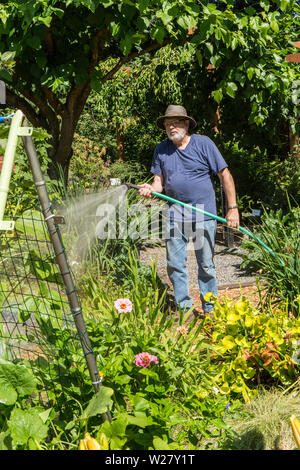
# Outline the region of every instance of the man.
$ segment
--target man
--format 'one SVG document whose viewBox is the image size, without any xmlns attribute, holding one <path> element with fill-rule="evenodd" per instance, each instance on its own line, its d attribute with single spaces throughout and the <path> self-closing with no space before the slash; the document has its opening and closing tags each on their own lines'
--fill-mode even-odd
<svg viewBox="0 0 300 470">
<path fill-rule="evenodd" d="M 168 139 L 162 142 L 156 146 L 152 162 L 151 171 L 154 175 L 153 184 L 143 184 L 138 193 L 145 197 L 151 197 L 152 192 L 162 192 L 164 188 L 166 195 L 183 202 L 201 208 L 208 213 L 216 215 L 215 193 L 211 173 L 218 175 L 223 185 L 228 204 L 228 211 L 226 218 L 229 227 L 239 228 L 239 214 L 236 202 L 236 195 L 234 182 L 226 163 L 216 146 L 207 136 L 190 133 L 197 125 L 196 121 L 188 115 L 184 107 L 175 105 L 169 105 L 164 116 L 159 117 L 156 122 L 157 126 L 166 131 Z M 185 211 L 179 204 L 169 204 L 168 213 L 169 220 L 168 224 L 169 232 L 166 238 L 167 264 L 168 275 L 173 285 L 176 307 L 186 310 L 193 306 L 193 300 L 189 295 L 188 277 L 186 265 L 186 257 L 187 244 L 192 230 L 194 246 L 198 267 L 198 280 L 202 305 L 205 314 L 212 316 L 213 304 L 204 299 L 206 293 L 211 292 L 216 296 L 218 292 L 215 268 L 213 260 L 216 229 L 216 220 L 207 215 L 202 216 L 201 222 L 196 216 L 197 212 L 193 210 Z M 196 236 L 200 231 L 202 236 L 200 246 L 195 244 Z"/>
</svg>

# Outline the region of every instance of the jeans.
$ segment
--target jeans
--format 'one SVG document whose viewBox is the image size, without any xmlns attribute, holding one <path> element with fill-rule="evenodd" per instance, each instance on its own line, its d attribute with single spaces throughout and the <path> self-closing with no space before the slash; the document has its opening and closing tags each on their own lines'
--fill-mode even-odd
<svg viewBox="0 0 300 470">
<path fill-rule="evenodd" d="M 185 311 L 193 305 L 193 300 L 189 295 L 188 273 L 186 268 L 187 256 L 187 244 L 190 237 L 192 224 L 187 224 L 191 227 L 187 230 L 185 223 L 183 227 L 176 222 L 171 222 L 169 228 L 170 230 L 166 238 L 167 264 L 167 272 L 173 286 L 176 305 Z M 214 306 L 211 302 L 204 301 L 205 293 L 212 292 L 216 297 L 218 293 L 216 274 L 213 259 L 216 230 L 217 224 L 215 220 L 212 219 L 193 223 L 194 236 L 192 237 L 198 268 L 198 281 L 200 292 L 200 298 L 204 312 L 208 313 L 212 311 Z"/>
</svg>

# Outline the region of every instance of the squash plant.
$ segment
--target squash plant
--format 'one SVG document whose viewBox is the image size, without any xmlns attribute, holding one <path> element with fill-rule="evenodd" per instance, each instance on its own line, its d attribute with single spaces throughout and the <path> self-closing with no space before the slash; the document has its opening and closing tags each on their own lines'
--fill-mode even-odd
<svg viewBox="0 0 300 470">
<path fill-rule="evenodd" d="M 33 450 L 41 448 L 40 444 L 46 437 L 48 433 L 48 423 L 46 423 L 49 416 L 42 408 L 35 406 L 26 406 L 26 401 L 36 390 L 37 383 L 30 370 L 22 365 L 16 364 L 0 359 L 0 450 L 22 449 Z"/>
</svg>

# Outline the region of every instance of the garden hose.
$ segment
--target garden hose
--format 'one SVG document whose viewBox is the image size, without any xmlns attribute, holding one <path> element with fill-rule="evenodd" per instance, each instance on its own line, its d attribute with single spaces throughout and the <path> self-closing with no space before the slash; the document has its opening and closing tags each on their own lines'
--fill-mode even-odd
<svg viewBox="0 0 300 470">
<path fill-rule="evenodd" d="M 165 200 L 178 204 L 182 206 L 201 213 L 210 217 L 220 222 L 227 224 L 227 220 L 223 218 L 208 212 L 200 209 L 189 204 L 184 203 L 181 201 L 172 198 L 161 193 L 156 192 L 152 192 L 153 195 Z M 246 234 L 256 241 L 262 246 L 273 256 L 283 265 L 284 265 L 283 261 L 274 253 L 272 249 L 268 247 L 265 243 L 248 230 L 240 226 L 235 229 L 240 231 Z M 133 188 L 138 190 L 142 186 L 132 184 L 130 183 L 126 183 L 127 188 Z"/>
<path fill-rule="evenodd" d="M 0 116 L 0 123 L 5 123 L 9 121 L 10 121 L 14 114 L 13 112 L 12 114 L 5 116 Z"/>
</svg>

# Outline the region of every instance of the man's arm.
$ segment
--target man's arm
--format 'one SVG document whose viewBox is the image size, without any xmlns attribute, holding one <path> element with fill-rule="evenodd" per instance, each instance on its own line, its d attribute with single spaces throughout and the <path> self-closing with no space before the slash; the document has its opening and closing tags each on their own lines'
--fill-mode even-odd
<svg viewBox="0 0 300 470">
<path fill-rule="evenodd" d="M 239 226 L 239 214 L 236 202 L 236 193 L 234 181 L 232 176 L 227 167 L 218 173 L 218 176 L 223 186 L 226 195 L 228 206 L 228 211 L 226 215 L 226 219 L 229 227 L 238 228 Z"/>
<path fill-rule="evenodd" d="M 151 185 L 146 183 L 142 185 L 140 189 L 139 190 L 139 194 L 145 197 L 151 197 L 152 193 L 153 192 L 157 192 L 159 193 L 163 191 L 164 179 L 162 174 L 156 174 L 155 173 L 153 182 Z"/>
</svg>

